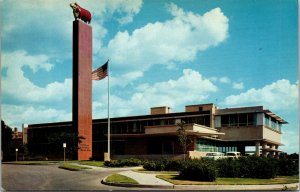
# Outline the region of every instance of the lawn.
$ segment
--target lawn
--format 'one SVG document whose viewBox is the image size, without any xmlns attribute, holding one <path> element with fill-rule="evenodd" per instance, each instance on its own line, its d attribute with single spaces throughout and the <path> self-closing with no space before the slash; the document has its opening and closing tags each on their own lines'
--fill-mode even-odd
<svg viewBox="0 0 300 192">
<path fill-rule="evenodd" d="M 135 184 L 137 184 L 139 183 L 135 180 L 126 176 L 118 174 L 113 174 L 111 175 L 106 178 L 106 182 L 117 183 Z"/>
<path fill-rule="evenodd" d="M 92 166 L 103 167 L 104 167 L 104 161 L 78 161 L 77 163 L 79 164 Z"/>
<path fill-rule="evenodd" d="M 42 165 L 55 164 L 60 162 L 58 161 L 17 161 L 13 162 L 6 162 L 10 164 L 25 165 Z M 6 163 L 5 161 L 4 163 Z"/>
<path fill-rule="evenodd" d="M 91 169 L 91 168 L 83 166 L 76 165 L 68 163 L 62 163 L 59 167 L 59 168 L 68 170 L 73 171 L 79 171 L 85 169 Z"/>
<path fill-rule="evenodd" d="M 165 180 L 176 185 L 262 185 L 277 184 L 281 184 L 298 183 L 299 181 L 299 177 L 298 175 L 292 176 L 279 176 L 273 179 L 265 179 L 245 178 L 217 178 L 216 181 L 212 182 L 193 181 L 187 180 L 183 180 L 179 178 L 178 179 L 178 174 L 164 174 L 160 175 L 157 175 L 158 178 Z"/>
</svg>

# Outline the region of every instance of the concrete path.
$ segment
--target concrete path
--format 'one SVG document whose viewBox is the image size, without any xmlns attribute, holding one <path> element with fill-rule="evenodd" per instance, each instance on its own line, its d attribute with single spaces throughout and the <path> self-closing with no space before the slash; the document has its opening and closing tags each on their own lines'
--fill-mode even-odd
<svg viewBox="0 0 300 192">
<path fill-rule="evenodd" d="M 156 179 L 156 174 L 150 174 L 140 173 L 133 171 L 129 170 L 127 171 L 119 172 L 119 174 L 129 177 L 137 181 L 139 184 L 144 185 L 165 185 L 172 186 L 174 185 L 170 183 L 161 179 L 157 178 Z"/>
<path fill-rule="evenodd" d="M 135 171 L 128 170 L 126 171 L 122 171 L 117 174 L 120 174 L 129 177 L 137 181 L 141 187 L 165 188 L 174 189 L 175 191 L 178 190 L 283 190 L 286 185 L 287 189 L 289 189 L 294 188 L 292 189 L 298 188 L 299 190 L 299 183 L 287 184 L 262 185 L 173 185 L 173 184 L 158 178 L 156 178 L 156 174 L 144 173 L 137 172 Z M 126 184 L 122 186 L 126 188 Z M 138 187 L 138 184 L 133 186 Z"/>
</svg>

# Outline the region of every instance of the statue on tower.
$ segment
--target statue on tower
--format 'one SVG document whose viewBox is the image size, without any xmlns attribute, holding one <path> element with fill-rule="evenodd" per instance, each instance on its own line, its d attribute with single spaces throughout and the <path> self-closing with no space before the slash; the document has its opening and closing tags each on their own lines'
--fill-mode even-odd
<svg viewBox="0 0 300 192">
<path fill-rule="evenodd" d="M 80 19 L 85 22 L 89 24 L 90 23 L 92 18 L 91 13 L 87 10 L 81 7 L 75 2 L 76 3 L 71 3 L 70 6 L 73 10 L 73 12 L 75 20 Z"/>
</svg>

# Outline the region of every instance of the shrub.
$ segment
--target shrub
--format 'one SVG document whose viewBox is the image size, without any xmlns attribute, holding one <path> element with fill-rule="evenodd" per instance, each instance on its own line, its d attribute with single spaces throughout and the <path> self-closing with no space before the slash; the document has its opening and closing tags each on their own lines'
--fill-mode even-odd
<svg viewBox="0 0 300 192">
<path fill-rule="evenodd" d="M 217 161 L 217 165 L 218 175 L 220 177 L 236 177 L 257 178 L 263 178 L 267 179 L 276 177 L 278 170 L 278 161 L 277 159 L 262 157 L 250 156 L 248 157 L 242 157 L 238 159 L 221 159 Z"/>
<path fill-rule="evenodd" d="M 144 163 L 143 168 L 150 171 L 180 171 L 182 167 L 184 161 L 180 160 L 172 160 L 160 159 L 162 160 L 158 160 L 146 161 Z"/>
<path fill-rule="evenodd" d="M 105 161 L 104 164 L 105 166 L 110 167 L 121 167 L 130 166 L 128 167 L 133 166 L 138 166 L 143 164 L 142 160 L 130 158 L 130 159 L 115 160 L 109 161 Z"/>
<path fill-rule="evenodd" d="M 181 170 L 183 166 L 185 161 L 181 160 L 168 160 L 170 161 L 166 161 L 165 170 L 166 171 L 179 171 Z"/>
<path fill-rule="evenodd" d="M 166 166 L 166 161 L 164 160 L 157 160 L 155 161 L 148 161 L 144 162 L 143 168 L 150 171 L 164 171 Z"/>
<path fill-rule="evenodd" d="M 273 158 L 260 157 L 260 159 L 258 156 L 258 161 L 259 161 L 256 167 L 255 168 L 255 173 L 253 174 L 254 178 L 261 178 L 266 179 L 275 178 L 277 174 L 278 170 L 278 160 Z"/>
<path fill-rule="evenodd" d="M 299 173 L 299 169 L 298 165 L 299 167 L 298 160 L 296 159 L 280 159 L 278 162 L 278 168 L 279 166 L 278 174 L 284 176 L 290 176 L 295 175 Z"/>
<path fill-rule="evenodd" d="M 240 165 L 237 159 L 227 158 L 223 159 L 221 159 L 217 160 L 217 171 L 218 177 L 232 177 L 230 178 L 240 177 Z"/>
<path fill-rule="evenodd" d="M 215 181 L 216 179 L 217 174 L 216 173 L 216 164 L 214 160 L 189 160 L 182 163 L 184 164 L 181 171 L 180 172 L 179 177 L 183 179 L 186 179 L 200 181 Z"/>
</svg>

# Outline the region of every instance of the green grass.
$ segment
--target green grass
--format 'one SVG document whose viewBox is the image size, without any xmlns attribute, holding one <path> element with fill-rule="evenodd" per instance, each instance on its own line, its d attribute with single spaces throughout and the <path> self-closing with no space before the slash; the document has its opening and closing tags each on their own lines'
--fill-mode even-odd
<svg viewBox="0 0 300 192">
<path fill-rule="evenodd" d="M 298 175 L 292 176 L 279 176 L 273 179 L 265 179 L 245 178 L 217 178 L 216 181 L 212 182 L 193 181 L 187 180 L 183 180 L 179 178 L 178 179 L 178 174 L 172 174 L 166 175 L 157 175 L 158 178 L 165 180 L 176 185 L 262 185 L 277 184 L 281 184 L 298 183 L 299 181 L 299 177 Z"/>
<path fill-rule="evenodd" d="M 78 161 L 77 163 L 79 164 L 92 166 L 103 167 L 104 167 L 104 161 Z"/>
<path fill-rule="evenodd" d="M 73 171 L 79 171 L 85 169 L 91 169 L 91 168 L 83 166 L 76 165 L 68 163 L 64 163 L 60 165 L 59 168 L 68 170 Z"/>
<path fill-rule="evenodd" d="M 149 171 L 142 168 L 140 169 L 133 169 L 132 171 L 143 173 L 150 174 L 164 175 L 162 174 L 174 175 L 179 174 L 179 171 Z"/>
<path fill-rule="evenodd" d="M 117 183 L 135 184 L 140 184 L 135 180 L 133 179 L 123 175 L 117 174 L 113 174 L 111 175 L 106 178 L 106 182 Z"/>
<path fill-rule="evenodd" d="M 59 163 L 59 161 L 19 161 L 15 162 L 6 162 L 10 164 L 25 165 L 45 165 Z M 4 163 L 6 163 L 5 161 Z"/>
</svg>

